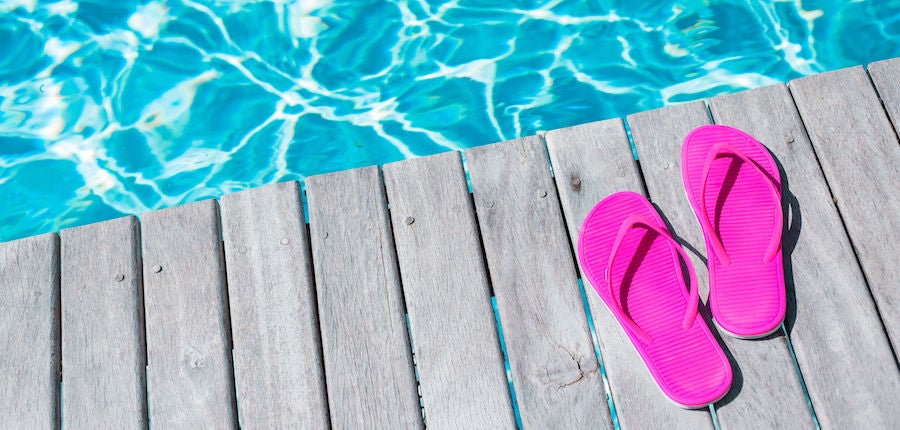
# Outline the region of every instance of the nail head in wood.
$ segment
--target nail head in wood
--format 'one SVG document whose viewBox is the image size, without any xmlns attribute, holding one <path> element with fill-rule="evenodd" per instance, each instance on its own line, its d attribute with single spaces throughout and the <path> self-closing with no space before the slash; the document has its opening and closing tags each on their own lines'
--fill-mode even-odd
<svg viewBox="0 0 900 430">
<path fill-rule="evenodd" d="M 162 271 L 162 267 L 159 265 L 154 265 L 152 269 L 154 273 L 160 273 Z"/>
<path fill-rule="evenodd" d="M 574 176 L 570 179 L 570 183 L 574 191 L 581 191 L 582 181 L 578 176 Z"/>
<path fill-rule="evenodd" d="M 411 216 L 407 216 L 404 221 L 406 225 L 411 225 L 415 222 L 415 218 Z"/>
</svg>

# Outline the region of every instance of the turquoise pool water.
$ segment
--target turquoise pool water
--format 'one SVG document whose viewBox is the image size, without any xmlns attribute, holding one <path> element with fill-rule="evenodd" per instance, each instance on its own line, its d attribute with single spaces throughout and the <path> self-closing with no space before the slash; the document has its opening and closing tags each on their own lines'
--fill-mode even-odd
<svg viewBox="0 0 900 430">
<path fill-rule="evenodd" d="M 792 79 L 796 77 L 900 55 L 900 1 L 562 1 L 406 1 L 316 0 L 261 2 L 251 1 L 64 1 L 3 0 L 0 9 L 0 241 L 216 196 L 266 183 L 495 142 L 537 132 Z"/>
</svg>

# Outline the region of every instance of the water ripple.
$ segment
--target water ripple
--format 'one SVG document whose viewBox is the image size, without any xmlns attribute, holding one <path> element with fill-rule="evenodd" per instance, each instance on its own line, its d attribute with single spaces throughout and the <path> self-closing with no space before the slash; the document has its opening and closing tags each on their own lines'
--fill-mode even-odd
<svg viewBox="0 0 900 430">
<path fill-rule="evenodd" d="M 0 200 L 6 204 L 0 218 L 0 241 L 211 197 L 256 185 L 468 147 L 791 79 L 800 76 L 900 55 L 900 3 L 893 1 L 701 1 L 659 2 L 623 1 L 375 0 L 234 1 L 210 0 L 96 2 L 11 0 L 0 2 L 0 132 Z"/>
</svg>

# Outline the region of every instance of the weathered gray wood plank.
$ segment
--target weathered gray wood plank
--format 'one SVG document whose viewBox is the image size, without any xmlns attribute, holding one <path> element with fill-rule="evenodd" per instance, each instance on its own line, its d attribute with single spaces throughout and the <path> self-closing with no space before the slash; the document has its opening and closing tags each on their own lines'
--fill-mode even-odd
<svg viewBox="0 0 900 430">
<path fill-rule="evenodd" d="M 820 421 L 832 414 L 856 415 L 833 394 L 843 389 L 853 392 L 851 387 L 867 379 L 860 374 L 855 374 L 854 363 L 860 348 L 867 348 L 853 333 L 870 330 L 878 325 L 859 270 L 833 204 L 810 143 L 789 93 L 783 84 L 757 89 L 711 99 L 710 107 L 716 122 L 738 128 L 754 136 L 770 150 L 783 169 L 782 176 L 785 211 L 790 213 L 790 221 L 783 237 L 783 249 L 786 264 L 785 271 L 789 305 L 785 321 L 801 368 Z M 784 383 L 777 379 L 766 379 L 766 384 L 775 385 Z M 861 316 L 853 321 L 846 321 L 848 315 Z M 729 408 L 723 408 L 722 414 L 729 415 Z M 829 387 L 829 381 L 839 385 Z"/>
<path fill-rule="evenodd" d="M 835 380 L 808 376 L 811 397 L 815 391 L 849 390 L 842 399 L 820 394 L 828 412 L 817 412 L 823 424 L 841 427 L 864 424 L 870 427 L 887 426 L 900 420 L 900 410 L 885 403 L 900 396 L 900 374 L 888 343 L 892 340 L 895 352 L 900 344 L 900 277 L 896 272 L 896 264 L 900 259 L 900 223 L 897 216 L 900 206 L 897 191 L 900 187 L 900 147 L 864 71 L 858 67 L 791 81 L 790 90 L 850 238 L 890 340 L 886 339 L 873 313 L 871 301 L 861 282 L 840 283 L 845 298 L 835 300 L 840 326 L 832 328 L 819 323 L 822 339 L 828 339 L 828 351 L 840 351 L 847 356 L 846 378 Z M 798 351 L 821 357 L 823 345 L 797 345 Z M 839 224 L 816 239 L 821 240 L 829 235 L 844 237 Z M 856 266 L 850 257 L 841 264 L 850 273 Z M 837 405 L 854 410 L 859 414 L 840 414 Z M 835 252 L 824 244 L 823 252 Z"/>
<path fill-rule="evenodd" d="M 3 418 L 3 425 L 9 428 L 34 429 L 55 429 L 59 427 L 59 381 L 60 363 L 59 294 L 59 238 L 55 233 L 51 233 L 0 244 L 0 344 L 0 414 Z"/>
<path fill-rule="evenodd" d="M 589 211 L 604 197 L 619 191 L 643 192 L 642 180 L 634 161 L 622 119 L 614 119 L 547 132 L 546 139 L 571 243 L 576 247 L 582 224 Z M 658 389 L 645 365 L 618 322 L 592 288 L 582 271 L 582 278 L 590 306 L 598 340 L 619 422 L 621 429 L 674 428 L 696 429 L 713 427 L 707 410 L 694 411 L 673 407 Z"/>
<path fill-rule="evenodd" d="M 503 330 L 523 428 L 610 428 L 611 422 L 578 285 L 574 265 L 554 184 L 549 170 L 547 154 L 540 137 L 527 138 L 471 149 L 465 152 L 473 189 L 480 229 Z"/>
<path fill-rule="evenodd" d="M 403 307 L 403 302 L 384 188 L 380 172 L 375 166 L 307 178 L 307 191 L 312 248 L 331 422 L 336 429 L 372 428 L 377 429 L 423 428 Z"/>
<path fill-rule="evenodd" d="M 724 429 L 784 428 L 788 429 L 813 427 L 812 420 L 806 404 L 802 386 L 793 364 L 784 334 L 780 330 L 775 335 L 750 342 L 725 335 L 720 338 L 729 353 L 734 373 L 733 385 L 729 394 L 716 405 L 720 426 Z M 641 162 L 643 172 L 652 201 L 659 207 L 679 238 L 685 241 L 702 255 L 706 254 L 702 232 L 686 198 L 682 180 L 680 156 L 683 139 L 695 127 L 709 123 L 708 111 L 702 101 L 631 115 L 628 119 Z M 704 260 L 692 257 L 703 296 L 708 292 L 708 274 Z"/>
<path fill-rule="evenodd" d="M 383 167 L 400 269 L 419 375 L 420 388 L 429 429 L 513 429 L 516 425 L 491 301 L 491 297 L 473 210 L 459 153 L 449 152 L 444 154 L 398 162 Z"/>
<path fill-rule="evenodd" d="M 125 217 L 61 231 L 61 282 L 63 393 L 63 427 L 67 429 L 93 429 L 97 428 L 142 429 L 147 427 L 146 370 L 146 350 L 143 311 L 143 287 L 140 259 L 139 223 L 135 217 Z"/>
<path fill-rule="evenodd" d="M 867 68 L 870 76 L 876 87 L 884 108 L 887 112 L 894 128 L 900 134 L 900 58 L 895 58 L 872 63 Z"/>
<path fill-rule="evenodd" d="M 223 196 L 221 205 L 234 352 L 235 381 L 241 428 L 284 428 L 329 429 L 325 384 L 307 230 L 303 221 L 298 182 L 274 184 Z"/>
<path fill-rule="evenodd" d="M 237 423 L 235 405 L 225 272 L 217 202 L 213 199 L 144 214 L 142 220 L 144 295 L 148 365 L 148 405 L 150 422 L 155 429 L 180 428 L 235 428 Z"/>
<path fill-rule="evenodd" d="M 896 269 L 900 258 L 900 146 L 890 123 L 864 70 L 860 66 L 792 81 L 790 88 L 847 229 L 895 351 L 900 347 L 900 272 Z"/>
</svg>

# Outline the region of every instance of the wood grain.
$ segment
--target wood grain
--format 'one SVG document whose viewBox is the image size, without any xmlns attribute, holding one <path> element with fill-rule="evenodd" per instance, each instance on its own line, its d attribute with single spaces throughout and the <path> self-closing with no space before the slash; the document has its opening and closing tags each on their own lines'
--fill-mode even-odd
<svg viewBox="0 0 900 430">
<path fill-rule="evenodd" d="M 822 294 L 821 286 L 848 284 L 864 288 L 858 269 L 851 264 L 852 254 L 845 235 L 832 233 L 841 231 L 841 226 L 802 123 L 785 86 L 780 84 L 716 98 L 710 101 L 711 111 L 717 123 L 736 127 L 752 135 L 766 146 L 782 168 L 782 189 L 785 212 L 791 215 L 783 237 L 783 252 L 785 256 L 785 277 L 789 304 L 785 322 L 795 349 L 807 349 L 797 353 L 808 388 L 812 377 L 828 380 L 841 380 L 846 370 L 831 354 L 821 350 L 807 354 L 803 353 L 828 341 L 830 332 L 850 335 L 853 325 L 841 327 L 839 304 L 859 302 L 852 295 L 832 300 L 846 293 Z M 762 383 L 773 385 L 796 382 L 785 375 L 772 375 L 768 372 L 752 377 Z M 800 399 L 794 396 L 777 400 L 798 411 L 806 407 Z M 765 423 L 767 411 L 754 410 L 752 414 Z M 719 414 L 730 415 L 744 412 L 725 407 Z M 791 425 L 809 427 L 813 423 L 796 421 Z M 769 396 L 765 391 L 753 390 L 754 395 Z M 808 418 L 807 414 L 796 413 L 795 418 Z M 813 405 L 818 408 L 819 403 L 814 396 Z M 771 425 L 790 423 L 781 420 Z"/>
<path fill-rule="evenodd" d="M 779 331 L 774 335 L 754 341 L 741 340 L 726 335 L 718 337 L 732 363 L 734 375 L 732 389 L 726 397 L 715 405 L 721 429 L 787 428 L 812 428 L 812 418 L 805 402 L 805 396 L 783 333 Z M 701 257 L 693 260 L 701 291 L 708 291 L 708 273 L 705 263 L 706 252 L 702 232 L 686 198 L 681 175 L 681 147 L 684 137 L 696 127 L 711 122 L 704 102 L 694 102 L 637 114 L 628 117 L 651 199 L 659 207 L 678 238 L 688 244 L 687 248 L 696 250 Z M 710 323 L 712 331 L 717 331 Z"/>
<path fill-rule="evenodd" d="M 900 132 L 900 58 L 879 61 L 868 65 L 867 69 L 871 79 L 875 85 L 879 96 L 896 132 Z"/>
<path fill-rule="evenodd" d="M 61 279 L 63 395 L 63 427 L 67 429 L 93 429 L 97 428 L 138 429 L 147 428 L 146 367 L 146 348 L 143 312 L 144 308 L 140 250 L 139 223 L 135 217 L 125 217 L 61 231 Z"/>
<path fill-rule="evenodd" d="M 145 310 L 148 367 L 148 407 L 152 426 L 157 429 L 180 428 L 235 428 L 237 423 L 234 394 L 232 356 L 229 328 L 227 295 L 218 206 L 214 199 L 143 214 L 142 219 L 142 237 Z"/>
<path fill-rule="evenodd" d="M 480 229 L 505 340 L 523 428 L 610 428 L 611 421 L 578 285 L 575 268 L 544 144 L 537 136 L 471 149 L 465 152 L 473 189 Z"/>
<path fill-rule="evenodd" d="M 307 178 L 307 190 L 312 248 L 331 422 L 335 429 L 375 428 L 380 429 L 423 428 L 395 255 L 382 178 L 376 166 Z"/>
<path fill-rule="evenodd" d="M 690 252 L 692 263 L 697 270 L 701 299 L 705 300 L 708 295 L 708 274 L 706 270 L 704 242 L 702 233 L 685 195 L 681 177 L 680 157 L 683 138 L 694 128 L 710 123 L 709 114 L 703 101 L 698 101 L 665 108 L 637 113 L 627 117 L 650 199 L 672 228 L 672 232 Z"/>
<path fill-rule="evenodd" d="M 857 67 L 791 81 L 790 90 L 849 236 L 884 325 L 896 351 L 900 340 L 900 276 L 896 271 L 896 262 L 900 260 L 900 221 L 896 215 L 900 209 L 897 191 L 900 187 L 900 148 L 889 122 L 863 69 Z M 836 284 L 833 280 L 831 284 L 841 288 L 841 297 L 831 296 L 840 307 L 835 309 L 843 330 L 823 332 L 829 341 L 829 350 L 838 348 L 847 361 L 846 378 L 831 380 L 810 376 L 810 394 L 819 391 L 851 390 L 839 399 L 817 393 L 829 413 L 819 413 L 822 424 L 843 427 L 864 425 L 868 427 L 888 426 L 900 420 L 900 410 L 887 404 L 900 395 L 900 379 L 896 359 L 879 324 L 866 289 L 860 283 Z M 807 354 L 820 354 L 824 345 L 797 345 Z M 860 413 L 840 414 L 830 408 L 839 403 Z M 843 236 L 844 232 L 837 226 L 826 234 Z M 845 271 L 854 269 L 852 258 L 844 261 Z M 822 322 L 815 328 L 823 331 L 828 327 Z"/>
<path fill-rule="evenodd" d="M 269 185 L 223 196 L 221 204 L 230 309 L 234 349 L 235 381 L 241 428 L 284 428 L 329 429 L 327 402 L 309 245 L 300 202 L 299 184 L 295 181 Z"/>
<path fill-rule="evenodd" d="M 472 203 L 468 192 L 459 152 L 450 153 L 398 162 L 383 166 L 396 246 L 416 358 L 420 388 L 429 429 L 512 429 L 516 426 L 491 300 L 487 275 L 483 260 Z"/>
<path fill-rule="evenodd" d="M 576 245 L 584 219 L 592 208 L 605 197 L 618 191 L 631 191 L 643 193 L 643 183 L 634 160 L 622 119 L 611 119 L 547 132 L 546 139 L 571 243 Z M 668 428 L 696 429 L 714 427 L 707 410 L 690 410 L 674 407 L 666 400 L 621 326 L 588 282 L 582 271 L 581 276 L 588 299 L 611 393 L 614 400 L 619 424 L 622 429 Z"/>
<path fill-rule="evenodd" d="M 864 70 L 860 66 L 792 81 L 791 90 L 812 142 L 852 242 L 890 338 L 896 351 L 900 346 L 900 274 L 897 268 L 900 251 L 900 148 L 894 131 Z"/>
<path fill-rule="evenodd" d="M 3 418 L 3 426 L 15 429 L 59 429 L 60 338 L 59 301 L 60 264 L 59 259 L 59 238 L 55 232 L 0 244 L 0 311 L 0 394 L 0 414 Z"/>
</svg>

